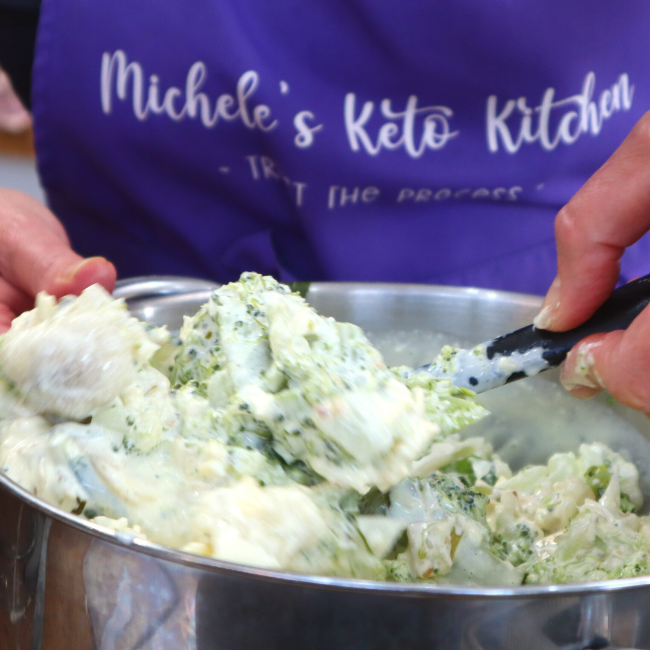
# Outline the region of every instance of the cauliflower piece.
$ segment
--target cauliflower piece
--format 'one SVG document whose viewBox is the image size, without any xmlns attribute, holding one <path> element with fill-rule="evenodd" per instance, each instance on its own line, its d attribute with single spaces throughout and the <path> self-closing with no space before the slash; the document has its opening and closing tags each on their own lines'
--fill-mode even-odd
<svg viewBox="0 0 650 650">
<path fill-rule="evenodd" d="M 97 524 L 105 527 L 118 533 L 127 534 L 146 540 L 146 536 L 142 531 L 139 526 L 135 525 L 131 526 L 127 518 L 123 517 L 116 519 L 100 515 L 93 518 L 92 521 Z"/>
<path fill-rule="evenodd" d="M 328 533 L 328 527 L 306 489 L 296 486 L 261 488 L 253 478 L 246 477 L 232 487 L 219 488 L 203 494 L 195 506 L 195 515 L 192 522 L 193 539 L 190 543 L 195 548 L 200 544 L 213 557 L 225 560 L 273 569 L 289 568 L 296 555 L 315 544 Z"/>
<path fill-rule="evenodd" d="M 634 508 L 642 505 L 642 497 L 638 484 L 638 472 L 633 464 L 627 462 L 619 455 L 600 443 L 581 444 L 577 457 L 573 452 L 556 454 L 550 458 L 547 466 L 532 466 L 525 468 L 510 478 L 498 482 L 492 497 L 496 504 L 504 493 L 510 491 L 514 494 L 525 517 L 548 534 L 559 532 L 565 528 L 586 500 L 602 495 L 609 483 L 613 471 L 619 478 L 621 497 Z M 495 532 L 501 533 L 497 525 Z"/>
<path fill-rule="evenodd" d="M 74 440 L 68 438 L 65 431 L 52 430 L 52 425 L 40 415 L 4 421 L 0 429 L 0 465 L 9 477 L 30 492 L 69 512 L 74 511 L 89 500 L 88 494 L 76 477 L 69 463 L 69 459 L 81 456 L 82 452 Z"/>
<path fill-rule="evenodd" d="M 453 563 L 452 554 L 462 534 L 462 523 L 458 517 L 452 517 L 438 521 L 417 523 L 408 526 L 408 551 L 411 569 L 416 577 L 424 579 L 447 575 L 451 571 Z"/>
<path fill-rule="evenodd" d="M 0 349 L 0 367 L 3 375 L 12 382 L 28 406 L 39 413 L 52 413 L 65 418 L 82 420 L 108 404 L 119 395 L 134 381 L 138 365 L 146 362 L 159 347 L 147 336 L 145 327 L 129 315 L 123 302 L 114 300 L 99 285 L 93 285 L 84 291 L 81 296 L 64 298 L 58 304 L 52 296 L 42 293 L 37 296 L 35 308 L 14 319 L 11 328 L 2 338 Z"/>
<path fill-rule="evenodd" d="M 621 493 L 618 473 L 615 473 L 600 500 L 587 499 L 565 529 L 556 534 L 548 536 L 535 544 L 536 553 L 527 564 L 521 566 L 526 569 L 527 583 L 571 583 L 639 576 L 650 573 L 650 526 L 647 518 L 624 512 L 620 509 Z"/>
</svg>

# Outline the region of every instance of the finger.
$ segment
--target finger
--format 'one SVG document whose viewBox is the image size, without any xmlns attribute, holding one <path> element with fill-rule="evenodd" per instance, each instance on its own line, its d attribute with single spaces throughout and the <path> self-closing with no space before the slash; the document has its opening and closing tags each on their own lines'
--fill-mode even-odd
<svg viewBox="0 0 650 650">
<path fill-rule="evenodd" d="M 0 188 L 0 207 L 11 204 L 16 210 L 25 214 L 36 216 L 42 223 L 46 227 L 52 231 L 56 236 L 69 245 L 69 240 L 66 232 L 62 224 L 50 210 L 45 205 L 23 192 L 18 191 L 5 188 Z"/>
<path fill-rule="evenodd" d="M 646 308 L 633 322 L 628 329 L 587 337 L 571 350 L 563 366 L 561 376 L 563 385 L 576 397 L 589 398 L 605 388 L 620 402 L 637 410 L 650 414 L 650 347 L 647 343 L 650 332 L 650 310 Z"/>
<path fill-rule="evenodd" d="M 14 317 L 34 307 L 34 298 L 13 286 L 3 278 L 0 278 L 0 334 L 8 330 Z M 77 294 L 98 279 L 98 272 L 91 267 L 95 264 L 95 258 L 86 259 L 80 270 L 73 278 L 71 284 L 58 286 L 52 293 L 58 297 L 69 294 Z M 101 284 L 111 291 L 115 280 L 107 278 Z"/>
<path fill-rule="evenodd" d="M 92 258 L 85 260 L 71 250 L 63 229 L 49 210 L 35 201 L 25 199 L 22 194 L 17 202 L 9 195 L 10 200 L 0 200 L 0 273 L 10 284 L 30 295 L 34 295 L 43 289 L 59 297 L 68 293 L 77 293 L 90 284 L 97 282 L 110 291 L 114 288 L 116 273 L 114 267 L 103 258 Z M 6 199 L 7 195 L 5 190 L 1 198 Z"/>
<path fill-rule="evenodd" d="M 0 304 L 0 334 L 2 334 L 8 330 L 9 330 L 12 321 L 15 317 L 15 315 L 6 305 Z"/>
<path fill-rule="evenodd" d="M 605 343 L 613 347 L 616 343 L 616 337 L 617 333 L 593 335 L 577 344 L 568 354 L 561 368 L 561 382 L 564 387 L 571 395 L 580 399 L 590 399 L 606 388 L 605 382 L 598 368 L 603 366 L 602 360 L 597 364 L 596 359 L 597 352 Z"/>
<path fill-rule="evenodd" d="M 13 314 L 19 314 L 33 308 L 34 304 L 34 298 L 22 291 L 16 288 L 4 279 L 0 277 L 0 305 L 7 307 Z"/>
<path fill-rule="evenodd" d="M 615 286 L 619 275 L 619 262 L 624 250 L 650 229 L 650 112 L 644 115 L 621 145 L 608 160 L 586 183 L 557 215 L 555 226 L 558 254 L 558 276 L 552 285 L 544 301 L 541 312 L 535 320 L 535 326 L 560 332 L 575 327 L 589 318 L 611 293 Z"/>
<path fill-rule="evenodd" d="M 108 292 L 112 292 L 115 286 L 117 276 L 115 267 L 105 259 L 100 257 L 82 259 L 81 263 L 74 267 L 71 274 L 67 275 L 62 273 L 50 278 L 42 289 L 58 298 L 71 294 L 78 295 L 86 288 L 96 283 L 104 287 Z"/>
</svg>

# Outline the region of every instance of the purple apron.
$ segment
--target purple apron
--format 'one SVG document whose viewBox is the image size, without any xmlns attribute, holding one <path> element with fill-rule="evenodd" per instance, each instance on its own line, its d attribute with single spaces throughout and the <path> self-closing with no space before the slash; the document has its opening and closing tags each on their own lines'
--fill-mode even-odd
<svg viewBox="0 0 650 650">
<path fill-rule="evenodd" d="M 77 250 L 84 255 L 104 255 L 115 262 L 121 277 L 151 273 L 184 274 L 229 282 L 246 269 L 272 274 L 283 280 L 339 280 L 429 282 L 544 293 L 555 274 L 554 214 L 617 147 L 650 104 L 650 6 L 647 2 L 565 1 L 416 0 L 402 4 L 364 0 L 277 1 L 253 0 L 43 0 L 34 69 L 33 98 L 39 168 L 51 207 L 64 223 Z M 650 243 L 644 239 L 627 253 L 623 265 L 624 279 L 650 272 Z"/>
</svg>

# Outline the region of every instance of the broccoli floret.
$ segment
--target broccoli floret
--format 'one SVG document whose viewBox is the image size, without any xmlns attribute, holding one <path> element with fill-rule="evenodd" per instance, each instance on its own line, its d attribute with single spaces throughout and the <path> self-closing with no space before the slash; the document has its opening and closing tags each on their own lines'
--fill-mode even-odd
<svg viewBox="0 0 650 650">
<path fill-rule="evenodd" d="M 527 525 L 520 523 L 516 525 L 517 535 L 510 539 L 506 539 L 501 535 L 497 533 L 493 533 L 491 537 L 490 548 L 491 552 L 499 558 L 508 561 L 515 567 L 520 565 L 529 560 L 533 552 L 533 545 L 536 540 L 536 536 Z"/>
<path fill-rule="evenodd" d="M 474 487 L 478 481 L 489 486 L 494 486 L 498 479 L 497 468 L 493 460 L 489 460 L 479 455 L 473 454 L 472 455 L 462 458 L 439 469 L 444 474 L 450 474 L 456 476 L 467 487 Z"/>
<path fill-rule="evenodd" d="M 598 500 L 602 497 L 609 485 L 612 476 L 610 463 L 607 462 L 599 466 L 590 466 L 584 475 L 585 482 L 590 486 Z M 620 507 L 623 513 L 634 512 L 636 506 L 632 502 L 627 494 L 620 492 L 620 500 L 621 498 Z"/>
<path fill-rule="evenodd" d="M 434 473 L 422 481 L 425 482 L 440 494 L 442 498 L 440 502 L 445 508 L 456 514 L 461 514 L 469 517 L 480 523 L 486 523 L 486 507 L 489 500 L 487 496 L 473 490 L 457 478 L 438 473 Z"/>
<path fill-rule="evenodd" d="M 412 582 L 414 578 L 409 565 L 405 560 L 384 560 L 383 563 L 387 571 L 387 575 L 386 577 L 388 581 L 404 583 L 407 582 Z"/>
<path fill-rule="evenodd" d="M 425 522 L 443 519 L 453 515 L 458 515 L 470 518 L 487 527 L 486 516 L 486 507 L 489 500 L 488 497 L 476 491 L 469 484 L 466 478 L 458 475 L 435 472 L 424 478 L 420 479 L 406 479 L 391 489 L 389 495 L 390 516 L 405 516 L 413 522 Z"/>
<path fill-rule="evenodd" d="M 606 463 L 599 466 L 592 466 L 588 468 L 584 475 L 584 480 L 591 487 L 598 500 L 602 497 L 609 484 L 612 475 L 610 471 L 609 463 Z"/>
</svg>

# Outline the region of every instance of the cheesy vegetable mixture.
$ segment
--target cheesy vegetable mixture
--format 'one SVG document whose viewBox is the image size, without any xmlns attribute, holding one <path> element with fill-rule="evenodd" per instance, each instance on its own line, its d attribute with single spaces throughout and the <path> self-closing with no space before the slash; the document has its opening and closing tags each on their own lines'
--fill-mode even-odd
<svg viewBox="0 0 650 650">
<path fill-rule="evenodd" d="M 178 338 L 131 318 L 124 304 L 96 286 L 59 302 L 49 295 L 39 294 L 35 309 L 16 318 L 9 332 L 0 338 L 0 466 L 11 479 L 50 503 L 115 530 L 125 531 L 173 548 L 230 561 L 295 572 L 383 580 L 489 585 L 578 582 L 650 574 L 650 518 L 634 514 L 642 504 L 637 468 L 601 443 L 583 444 L 575 453 L 554 454 L 545 466 L 529 466 L 514 474 L 484 439 L 457 433 L 488 414 L 471 392 L 421 372 L 404 379 L 404 368 L 388 368 L 360 328 L 318 315 L 300 296 L 268 277 L 247 273 L 237 282 L 218 288 L 193 318 L 187 318 Z"/>
</svg>

